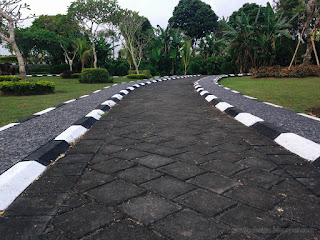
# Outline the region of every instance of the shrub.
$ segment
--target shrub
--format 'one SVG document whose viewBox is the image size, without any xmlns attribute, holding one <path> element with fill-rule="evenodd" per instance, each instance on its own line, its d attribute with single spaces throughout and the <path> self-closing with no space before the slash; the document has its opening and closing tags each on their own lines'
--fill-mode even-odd
<svg viewBox="0 0 320 240">
<path fill-rule="evenodd" d="M 320 67 L 312 65 L 308 66 L 303 66 L 299 65 L 301 66 L 295 66 L 290 68 L 277 66 L 266 67 L 266 66 L 251 70 L 250 72 L 251 72 L 254 78 L 261 78 L 268 77 L 283 78 L 287 77 L 289 78 L 293 78 L 314 77 L 320 77 Z"/>
<path fill-rule="evenodd" d="M 110 83 L 112 82 L 112 78 L 111 80 L 109 73 L 106 69 L 102 68 L 87 68 L 89 69 L 84 69 L 80 75 L 79 80 L 80 83 Z"/>
<path fill-rule="evenodd" d="M 193 62 L 189 64 L 188 70 L 189 74 L 200 74 L 201 72 L 201 68 L 200 64 L 196 62 Z"/>
<path fill-rule="evenodd" d="M 70 66 L 67 64 L 61 64 L 57 65 L 53 65 L 49 67 L 49 72 L 52 74 L 57 74 L 61 73 L 70 69 Z"/>
<path fill-rule="evenodd" d="M 160 75 L 158 71 L 157 71 L 155 66 L 151 65 L 149 65 L 144 68 L 149 71 L 149 72 L 152 76 L 156 76 Z"/>
<path fill-rule="evenodd" d="M 119 76 L 123 76 L 127 75 L 128 69 L 128 67 L 126 65 L 122 64 L 121 64 L 117 66 L 115 70 L 115 75 Z"/>
<path fill-rule="evenodd" d="M 62 78 L 67 79 L 73 78 L 72 77 L 73 72 L 69 70 L 62 72 Z"/>
<path fill-rule="evenodd" d="M 73 73 L 71 77 L 74 78 L 78 79 L 80 77 L 81 73 Z"/>
<path fill-rule="evenodd" d="M 215 65 L 209 62 L 206 66 L 205 68 L 206 70 L 206 74 L 209 75 L 213 75 L 215 70 Z"/>
<path fill-rule="evenodd" d="M 152 77 L 152 75 L 150 74 L 130 74 L 126 76 L 128 79 L 148 79 Z"/>
<path fill-rule="evenodd" d="M 55 88 L 55 84 L 52 82 L 47 81 L 29 82 L 28 81 L 24 82 L 20 81 L 21 82 L 5 81 L 4 82 L 0 82 L 0 89 L 4 94 L 13 95 L 34 95 L 48 93 L 53 93 Z"/>
<path fill-rule="evenodd" d="M 0 82 L 5 81 L 20 81 L 21 79 L 21 77 L 19 76 L 0 76 Z"/>
<path fill-rule="evenodd" d="M 231 74 L 235 72 L 234 69 L 234 65 L 230 62 L 223 62 L 221 66 L 221 74 Z"/>
<path fill-rule="evenodd" d="M 139 70 L 140 74 L 150 74 L 150 71 L 148 70 Z M 128 70 L 128 75 L 136 74 L 136 70 Z"/>
</svg>

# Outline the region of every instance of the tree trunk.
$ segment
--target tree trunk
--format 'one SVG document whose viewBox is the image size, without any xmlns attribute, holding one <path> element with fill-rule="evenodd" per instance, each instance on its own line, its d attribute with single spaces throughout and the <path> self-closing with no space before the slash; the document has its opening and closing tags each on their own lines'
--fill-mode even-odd
<svg viewBox="0 0 320 240">
<path fill-rule="evenodd" d="M 98 68 L 97 65 L 97 56 L 95 46 L 94 39 L 92 35 L 90 35 L 90 39 L 92 43 L 92 49 L 94 57 L 94 68 Z"/>
<path fill-rule="evenodd" d="M 317 66 L 320 66 L 320 64 L 318 56 L 316 49 L 316 47 L 313 39 L 311 39 L 312 43 L 313 49 L 315 56 L 317 64 Z"/>
<path fill-rule="evenodd" d="M 304 66 L 311 65 L 312 53 L 313 50 L 311 36 L 312 38 L 312 33 L 309 33 L 312 31 L 309 31 L 307 35 L 307 48 L 305 54 L 301 57 L 303 57 L 303 61 L 302 65 Z"/>
<path fill-rule="evenodd" d="M 301 40 L 305 30 L 305 26 L 302 31 L 301 35 L 296 48 L 294 55 L 291 62 L 289 66 L 289 70 L 290 69 L 293 63 L 293 62 L 296 58 L 297 53 L 301 42 Z"/>
<path fill-rule="evenodd" d="M 11 44 L 12 48 L 16 55 L 18 62 L 19 66 L 19 70 L 22 81 L 26 81 L 27 79 L 27 77 L 24 63 L 22 55 L 15 41 L 15 39 Z"/>
</svg>

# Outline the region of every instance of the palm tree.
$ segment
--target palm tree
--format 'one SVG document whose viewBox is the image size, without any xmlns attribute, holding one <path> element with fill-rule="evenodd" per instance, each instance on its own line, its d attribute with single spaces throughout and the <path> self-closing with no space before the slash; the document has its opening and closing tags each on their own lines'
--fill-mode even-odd
<svg viewBox="0 0 320 240">
<path fill-rule="evenodd" d="M 188 66 L 190 63 L 191 58 L 192 54 L 192 39 L 189 39 L 185 41 L 182 47 L 182 49 L 180 49 L 180 52 L 184 66 L 185 71 L 185 75 L 187 74 L 187 70 Z"/>
<path fill-rule="evenodd" d="M 84 68 L 84 66 L 86 62 L 88 62 L 91 57 L 92 59 L 92 54 L 93 54 L 91 45 L 85 38 L 83 39 L 77 38 L 76 41 L 76 45 L 78 49 L 78 52 L 79 56 L 82 66 L 82 71 Z"/>
</svg>

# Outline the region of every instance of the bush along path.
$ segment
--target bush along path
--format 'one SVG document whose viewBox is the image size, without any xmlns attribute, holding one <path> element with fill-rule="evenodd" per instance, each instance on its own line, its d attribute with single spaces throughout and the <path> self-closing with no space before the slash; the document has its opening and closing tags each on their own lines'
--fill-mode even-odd
<svg viewBox="0 0 320 240">
<path fill-rule="evenodd" d="M 281 148 L 272 141 L 217 110 L 199 96 L 193 87 L 193 82 L 200 78 L 189 78 L 152 84 L 136 89 L 126 97 L 106 115 L 102 117 L 68 153 L 54 164 L 17 199 L 0 217 L 0 229 L 2 239 L 26 239 L 30 238 L 57 239 L 188 239 L 194 240 L 215 239 L 316 239 L 319 235 L 320 224 L 318 220 L 320 216 L 319 197 L 319 169 L 293 154 Z"/>
<path fill-rule="evenodd" d="M 295 112 L 267 102 L 262 102 L 252 97 L 244 95 L 238 92 L 222 86 L 217 82 L 226 76 L 215 76 L 202 79 L 194 85 L 197 91 L 209 102 L 214 106 L 237 120 L 247 126 L 254 128 L 262 134 L 294 153 L 302 157 L 307 160 L 314 162 L 315 165 L 320 165 L 320 119 L 318 118 Z"/>
</svg>

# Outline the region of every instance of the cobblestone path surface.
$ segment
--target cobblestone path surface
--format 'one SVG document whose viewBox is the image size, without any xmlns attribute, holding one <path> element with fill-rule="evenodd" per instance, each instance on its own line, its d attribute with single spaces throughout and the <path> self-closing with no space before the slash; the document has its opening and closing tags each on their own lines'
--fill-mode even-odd
<svg viewBox="0 0 320 240">
<path fill-rule="evenodd" d="M 0 217 L 0 239 L 118 239 L 190 239 L 195 240 L 218 239 L 318 239 L 320 226 L 320 180 L 320 170 L 283 149 L 215 109 L 194 91 L 193 82 L 199 78 L 192 78 L 158 83 L 135 90 L 126 97 L 95 125 L 67 154 L 48 169 L 40 179 L 32 184 Z"/>
</svg>

